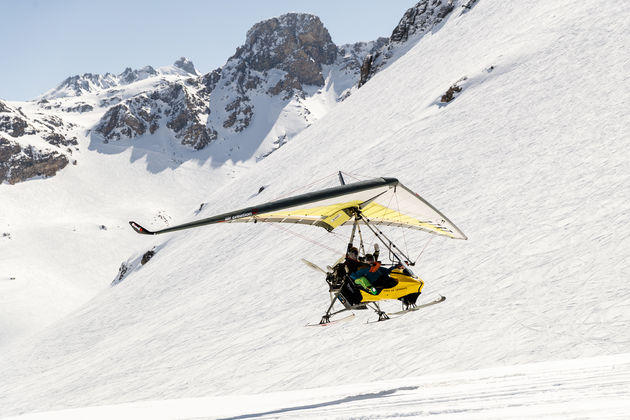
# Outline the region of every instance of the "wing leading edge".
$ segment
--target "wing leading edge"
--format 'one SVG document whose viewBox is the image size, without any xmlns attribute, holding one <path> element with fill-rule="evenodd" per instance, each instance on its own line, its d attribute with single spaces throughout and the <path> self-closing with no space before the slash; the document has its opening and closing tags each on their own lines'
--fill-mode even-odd
<svg viewBox="0 0 630 420">
<path fill-rule="evenodd" d="M 465 235 L 441 213 L 422 198 L 405 187 L 396 178 L 379 178 L 371 180 L 343 185 L 257 205 L 156 231 L 150 231 L 134 222 L 129 222 L 133 229 L 140 234 L 154 235 L 218 223 L 255 222 L 297 223 L 322 227 L 329 231 L 348 223 L 353 223 L 353 209 L 360 208 L 362 215 L 373 223 L 411 228 L 425 231 L 457 239 L 467 239 Z"/>
</svg>

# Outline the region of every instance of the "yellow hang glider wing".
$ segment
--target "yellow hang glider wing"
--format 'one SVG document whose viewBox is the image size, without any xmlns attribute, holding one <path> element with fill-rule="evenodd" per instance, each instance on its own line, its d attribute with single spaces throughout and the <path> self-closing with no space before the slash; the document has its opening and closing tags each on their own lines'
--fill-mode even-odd
<svg viewBox="0 0 630 420">
<path fill-rule="evenodd" d="M 129 223 L 136 232 L 144 234 L 158 234 L 216 223 L 255 222 L 297 223 L 322 227 L 329 231 L 345 224 L 352 224 L 356 216 L 367 219 L 372 224 L 379 225 L 398 226 L 425 231 L 455 239 L 467 239 L 463 232 L 458 228 L 440 212 L 418 195 L 407 188 L 394 178 L 379 178 L 371 180 L 339 186 L 296 196 L 238 210 L 153 232 L 145 229 L 133 221 Z"/>
</svg>

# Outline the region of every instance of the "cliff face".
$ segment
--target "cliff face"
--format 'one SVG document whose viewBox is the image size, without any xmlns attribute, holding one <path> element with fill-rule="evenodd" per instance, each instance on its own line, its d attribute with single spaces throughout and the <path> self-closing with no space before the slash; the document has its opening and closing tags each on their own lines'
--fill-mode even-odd
<svg viewBox="0 0 630 420">
<path fill-rule="evenodd" d="M 138 94 L 111 108 L 104 114 L 95 130 L 103 136 L 106 142 L 118 140 L 125 138 L 129 139 L 147 134 L 154 134 L 162 125 L 171 130 L 175 138 L 183 144 L 198 150 L 203 148 L 216 138 L 217 133 L 205 124 L 203 117 L 209 113 L 207 105 L 207 96 L 180 82 L 169 82 L 150 92 Z"/>
<path fill-rule="evenodd" d="M 41 150 L 31 146 L 23 146 L 16 142 L 10 141 L 0 136 L 0 183 L 5 182 L 12 184 L 25 181 L 32 178 L 40 176 L 45 178 L 54 176 L 57 172 L 65 167 L 69 162 L 68 157 L 64 154 L 56 151 L 48 150 Z"/>
<path fill-rule="evenodd" d="M 396 27 L 394 28 L 387 44 L 374 53 L 368 55 L 362 63 L 360 79 L 358 85 L 359 87 L 366 83 L 372 76 L 395 59 L 396 51 L 409 42 L 416 42 L 425 34 L 437 28 L 449 14 L 458 8 L 464 12 L 472 7 L 476 0 L 421 0 L 406 11 Z"/>
<path fill-rule="evenodd" d="M 13 184 L 38 176 L 49 177 L 54 175 L 68 164 L 70 156 L 78 143 L 76 137 L 72 137 L 67 133 L 74 125 L 66 123 L 57 117 L 43 114 L 28 116 L 19 108 L 13 108 L 0 100 L 0 183 L 5 182 Z M 23 143 L 38 143 L 36 145 Z"/>
<path fill-rule="evenodd" d="M 394 29 L 390 37 L 391 42 L 398 43 L 407 41 L 409 37 L 419 33 L 425 33 L 443 20 L 454 8 L 453 0 L 421 0 L 413 7 L 407 10 L 401 19 L 399 23 Z"/>
<path fill-rule="evenodd" d="M 243 67 L 260 72 L 264 72 L 274 69 L 278 69 L 287 73 L 285 79 L 290 79 L 302 84 L 320 86 L 325 85 L 321 66 L 333 64 L 338 54 L 337 46 L 333 43 L 327 30 L 318 17 L 312 15 L 291 13 L 255 24 L 247 33 L 246 43 L 238 48 L 234 56 L 229 60 L 244 63 Z"/>
</svg>

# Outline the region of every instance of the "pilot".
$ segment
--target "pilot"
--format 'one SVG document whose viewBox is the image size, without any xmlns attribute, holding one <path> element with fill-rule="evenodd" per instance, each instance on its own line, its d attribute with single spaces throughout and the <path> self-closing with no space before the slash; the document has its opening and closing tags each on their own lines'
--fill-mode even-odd
<svg viewBox="0 0 630 420">
<path fill-rule="evenodd" d="M 357 271 L 357 270 L 365 265 L 359 261 L 358 250 L 355 246 L 349 246 L 344 263 L 346 270 L 347 274 L 351 274 Z"/>
</svg>

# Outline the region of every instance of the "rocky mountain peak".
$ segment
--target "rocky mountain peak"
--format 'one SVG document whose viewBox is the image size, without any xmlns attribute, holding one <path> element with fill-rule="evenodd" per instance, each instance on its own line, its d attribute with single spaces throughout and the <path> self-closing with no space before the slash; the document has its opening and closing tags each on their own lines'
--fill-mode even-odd
<svg viewBox="0 0 630 420">
<path fill-rule="evenodd" d="M 431 28 L 438 23 L 454 9 L 453 0 L 421 0 L 413 7 L 407 10 L 401 19 L 399 23 L 394 29 L 390 38 L 392 42 L 405 42 L 411 36 L 415 34 L 424 32 Z"/>
<path fill-rule="evenodd" d="M 80 96 L 86 93 L 108 89 L 116 86 L 129 84 L 155 76 L 160 73 L 150 66 L 146 66 L 140 69 L 134 69 L 127 67 L 122 73 L 115 75 L 109 73 L 101 74 L 85 73 L 81 75 L 75 75 L 67 78 L 56 88 L 41 96 L 42 99 L 52 99 L 66 97 Z"/>
<path fill-rule="evenodd" d="M 187 72 L 193 75 L 197 75 L 197 71 L 194 66 L 193 62 L 184 57 L 180 57 L 177 61 L 175 61 L 173 65 L 178 68 Z"/>
<path fill-rule="evenodd" d="M 85 74 L 71 76 L 65 79 L 57 88 L 43 96 L 45 98 L 52 98 L 68 96 L 79 96 L 86 92 L 90 92 L 96 89 L 106 89 L 117 84 L 117 77 L 107 72 L 105 75 L 89 73 L 83 73 Z"/>
<path fill-rule="evenodd" d="M 125 84 L 129 84 L 139 80 L 142 80 L 156 75 L 159 73 L 151 66 L 146 66 L 142 68 L 137 70 L 132 70 L 131 68 L 127 67 L 118 77 L 121 83 Z"/>
<path fill-rule="evenodd" d="M 244 62 L 250 69 L 262 72 L 277 68 L 285 71 L 299 83 L 320 86 L 324 83 L 321 66 L 325 64 L 332 64 L 337 56 L 337 46 L 333 43 L 329 33 L 318 17 L 309 14 L 290 13 L 257 23 L 248 31 L 245 44 L 238 48 L 231 60 L 235 59 Z"/>
</svg>

